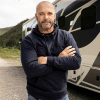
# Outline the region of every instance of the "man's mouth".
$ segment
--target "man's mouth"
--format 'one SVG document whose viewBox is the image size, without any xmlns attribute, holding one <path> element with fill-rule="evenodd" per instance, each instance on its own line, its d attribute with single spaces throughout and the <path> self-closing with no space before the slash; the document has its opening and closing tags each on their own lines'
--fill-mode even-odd
<svg viewBox="0 0 100 100">
<path fill-rule="evenodd" d="M 46 23 L 50 23 L 48 22 L 43 22 Z"/>
<path fill-rule="evenodd" d="M 44 23 L 51 23 L 48 21 L 49 22 L 45 21 L 47 22 L 41 22 Z"/>
<path fill-rule="evenodd" d="M 44 22 L 43 24 L 47 25 L 51 23 L 48 22 Z"/>
</svg>

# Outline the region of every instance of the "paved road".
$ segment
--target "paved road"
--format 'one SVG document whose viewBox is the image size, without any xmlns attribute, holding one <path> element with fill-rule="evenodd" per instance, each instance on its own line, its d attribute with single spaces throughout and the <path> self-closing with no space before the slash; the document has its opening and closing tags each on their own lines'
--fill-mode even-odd
<svg viewBox="0 0 100 100">
<path fill-rule="evenodd" d="M 86 89 L 79 87 L 76 86 L 68 83 L 67 85 L 68 87 L 68 91 L 70 100 L 100 100 L 100 94 Z"/>
<path fill-rule="evenodd" d="M 14 66 L 10 67 L 0 67 L 0 100 L 28 100 L 25 98 L 27 98 L 26 83 L 26 78 L 22 67 L 20 66 Z"/>
<path fill-rule="evenodd" d="M 0 67 L 0 100 L 27 100 L 26 82 L 26 77 L 23 70 L 22 66 L 18 66 L 6 67 L 2 67 L 4 66 Z M 80 88 L 70 84 L 68 84 L 68 88 L 69 96 L 70 100 L 100 100 L 100 94 L 95 93 L 84 89 L 82 88 Z"/>
</svg>

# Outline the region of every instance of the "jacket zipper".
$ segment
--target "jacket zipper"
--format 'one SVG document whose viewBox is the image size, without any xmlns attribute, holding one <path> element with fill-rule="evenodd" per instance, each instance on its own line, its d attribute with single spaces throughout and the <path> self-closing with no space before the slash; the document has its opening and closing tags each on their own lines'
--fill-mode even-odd
<svg viewBox="0 0 100 100">
<path fill-rule="evenodd" d="M 51 56 L 51 53 L 49 49 L 48 50 L 48 46 L 45 35 L 44 38 L 45 42 L 48 55 Z"/>
</svg>

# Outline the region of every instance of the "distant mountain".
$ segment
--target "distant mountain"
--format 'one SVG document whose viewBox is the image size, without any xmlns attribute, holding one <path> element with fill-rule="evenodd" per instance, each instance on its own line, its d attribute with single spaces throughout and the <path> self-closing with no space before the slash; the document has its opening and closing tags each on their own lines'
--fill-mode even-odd
<svg viewBox="0 0 100 100">
<path fill-rule="evenodd" d="M 0 30 L 2 30 L 4 34 L 2 35 L 0 35 L 0 46 L 5 47 L 10 47 L 8 48 L 13 47 L 20 49 L 21 47 L 19 43 L 19 40 L 22 39 L 22 24 L 26 22 L 28 19 L 25 20 L 21 22 L 15 26 L 14 26 L 11 28 L 5 28 Z M 6 30 L 6 32 L 3 31 Z"/>
<path fill-rule="evenodd" d="M 10 30 L 12 27 L 8 27 L 4 28 L 0 28 L 0 35 L 1 35 Z"/>
</svg>

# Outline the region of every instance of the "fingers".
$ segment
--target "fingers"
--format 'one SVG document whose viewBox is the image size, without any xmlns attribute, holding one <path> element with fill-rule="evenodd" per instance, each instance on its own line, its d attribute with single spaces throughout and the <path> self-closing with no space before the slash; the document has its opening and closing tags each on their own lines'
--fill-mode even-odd
<svg viewBox="0 0 100 100">
<path fill-rule="evenodd" d="M 69 46 L 63 50 L 69 55 L 67 56 L 75 56 L 76 51 L 74 50 L 76 49 L 71 47 L 73 46 Z"/>
<path fill-rule="evenodd" d="M 72 52 L 69 53 L 72 54 L 76 53 L 76 51 L 72 51 Z"/>
<path fill-rule="evenodd" d="M 75 56 L 75 54 L 74 54 L 70 56 Z"/>
<path fill-rule="evenodd" d="M 75 51 L 68 52 L 70 53 L 67 55 L 71 56 L 75 56 L 76 51 L 74 50 L 76 49 L 72 49 Z"/>
<path fill-rule="evenodd" d="M 68 53 L 76 50 L 74 49 L 76 48 L 72 48 L 72 46 L 69 46 L 63 50 Z"/>
<path fill-rule="evenodd" d="M 71 46 L 69 46 L 64 49 L 66 52 L 73 47 Z"/>
<path fill-rule="evenodd" d="M 60 53 L 58 57 L 63 57 L 64 56 L 68 57 L 71 56 L 75 56 L 76 51 L 74 50 L 76 49 L 71 47 L 73 46 L 69 46 L 67 47 Z"/>
<path fill-rule="evenodd" d="M 63 50 L 67 51 L 73 48 L 71 47 L 73 46 L 69 46 L 67 47 Z"/>
<path fill-rule="evenodd" d="M 71 48 L 73 49 L 69 49 L 69 52 L 74 52 L 75 50 L 75 48 Z"/>
</svg>

